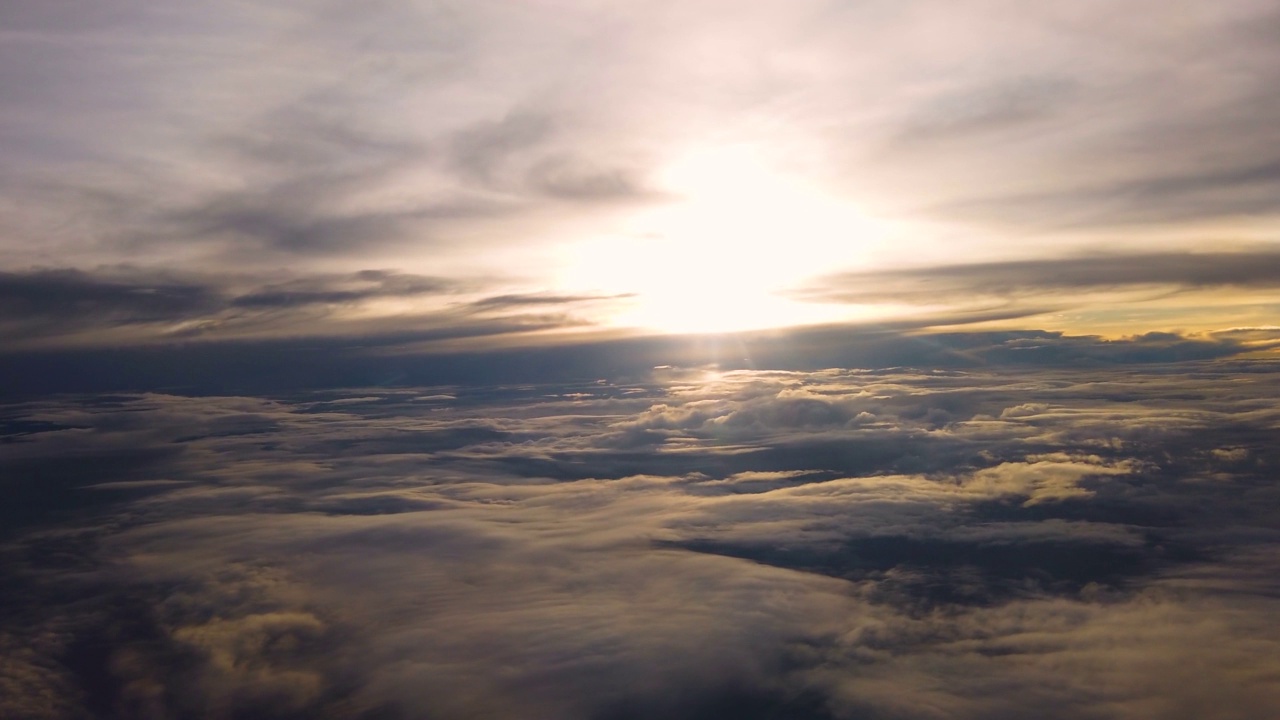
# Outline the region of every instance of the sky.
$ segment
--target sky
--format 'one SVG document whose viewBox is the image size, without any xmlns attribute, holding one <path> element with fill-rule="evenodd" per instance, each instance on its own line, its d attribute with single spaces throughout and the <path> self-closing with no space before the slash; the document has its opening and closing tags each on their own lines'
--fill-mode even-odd
<svg viewBox="0 0 1280 720">
<path fill-rule="evenodd" d="M 6 342 L 31 347 L 420 332 L 449 327 L 496 344 L 527 344 L 579 335 L 713 332 L 910 318 L 967 323 L 953 316 L 1000 311 L 1009 324 L 1115 337 L 1153 330 L 1195 332 L 1268 324 L 1277 302 L 1278 81 L 1277 12 L 1272 2 L 952 2 L 636 3 L 531 1 L 330 3 L 5 1 L 0 7 L 1 142 L 5 153 L 0 259 Z M 1051 284 L 1059 263 L 1076 268 Z"/>
<path fill-rule="evenodd" d="M 319 0 L 0 0 L 0 716 L 36 720 L 640 720 L 1021 720 L 1272 720 L 1280 703 L 1280 489 L 1280 42 L 1280 6 L 1267 0 L 835 1 Z"/>
</svg>

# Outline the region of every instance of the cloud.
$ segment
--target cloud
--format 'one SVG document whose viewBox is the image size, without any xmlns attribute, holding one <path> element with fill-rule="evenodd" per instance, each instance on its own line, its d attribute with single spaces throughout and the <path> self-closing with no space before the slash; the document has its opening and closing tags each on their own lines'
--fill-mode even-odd
<svg viewBox="0 0 1280 720">
<path fill-rule="evenodd" d="M 681 200 L 664 175 L 687 154 L 725 141 L 760 149 L 782 175 L 796 171 L 876 217 L 941 220 L 948 238 L 958 212 L 1004 243 L 1017 225 L 1163 224 L 1188 219 L 1217 223 L 1274 210 L 1275 50 L 1265 31 L 1276 24 L 1273 6 L 1252 0 L 1211 12 L 1183 2 L 1174 9 L 1133 0 L 1122 7 L 995 9 L 984 3 L 913 2 L 899 12 L 808 2 L 781 8 L 751 5 L 727 19 L 722 7 L 676 8 L 648 12 L 562 2 L 550 16 L 533 7 L 500 5 L 380 6 L 358 15 L 309 2 L 287 9 L 201 5 L 163 13 L 141 2 L 83 15 L 13 3 L 13 35 L 5 41 L 3 81 L 16 108 L 0 128 L 16 151 L 4 183 L 15 203 L 6 232 L 9 268 L 59 261 L 77 268 L 135 260 L 143 250 L 157 264 L 233 269 L 248 260 L 317 270 L 342 258 L 367 259 L 411 273 L 469 255 L 479 243 L 489 250 L 560 246 L 564 238 L 628 225 L 638 204 Z M 940 249 L 922 232 L 887 254 L 888 265 Z M 1047 255 L 1097 244 L 1096 233 L 1077 238 L 1038 238 Z M 1154 27 L 1130 21 L 1159 11 L 1184 19 Z M 944 256 L 962 262 L 971 246 L 952 242 Z"/>
<path fill-rule="evenodd" d="M 261 398 L 156 394 L 42 398 L 6 405 L 0 450 L 12 494 L 21 478 L 62 478 L 64 501 L 28 517 L 4 545 L 7 601 L 31 621 L 8 630 L 24 648 L 4 670 L 21 702 L 60 693 L 49 717 L 119 714 L 200 717 L 382 716 L 497 717 L 530 708 L 567 718 L 631 717 L 641 711 L 693 719 L 741 709 L 745 717 L 1017 717 L 1049 706 L 1050 717 L 1126 716 L 1159 720 L 1190 706 L 1225 719 L 1252 718 L 1280 695 L 1269 660 L 1280 639 L 1272 630 L 1277 537 L 1269 524 L 1280 502 L 1267 469 L 1280 459 L 1269 440 L 1280 414 L 1267 402 L 1276 384 L 1273 364 L 1256 361 L 1250 374 L 1224 361 L 1083 370 L 1032 366 L 951 370 L 718 371 L 666 368 L 647 380 L 353 389 Z M 635 429 L 656 433 L 639 450 L 618 438 Z M 103 476 L 110 456 L 146 455 Z M 1198 657 L 1208 660 L 1189 676 L 1178 669 Z M 108 648 L 102 655 L 83 654 L 78 643 Z"/>
<path fill-rule="evenodd" d="M 518 296 L 499 300 L 462 302 L 436 312 L 343 322 L 344 305 L 300 304 L 309 297 L 295 298 L 297 307 L 247 309 L 225 320 L 213 313 L 207 326 L 190 317 L 167 324 L 123 326 L 114 338 L 104 327 L 39 343 L 15 340 L 0 357 L 0 391 L 14 397 L 45 392 L 145 390 L 181 387 L 207 393 L 269 393 L 396 384 L 551 382 L 591 377 L 646 378 L 656 366 L 674 362 L 693 369 L 699 380 L 709 366 L 720 371 L 777 369 L 797 372 L 831 368 L 921 367 L 954 370 L 987 367 L 1095 367 L 1230 358 L 1269 346 L 1231 335 L 1185 336 L 1173 333 L 1152 333 L 1117 339 L 1034 330 L 932 333 L 923 328 L 954 318 L 924 318 L 897 325 L 834 326 L 716 336 L 627 337 L 609 340 L 536 333 L 590 328 L 574 309 L 612 301 L 611 296 Z M 87 350 L 77 344 L 105 345 L 108 337 L 116 347 Z M 339 281 L 322 292 L 352 292 Z M 945 415 L 935 412 L 935 422 L 947 423 Z M 191 323 L 184 332 L 172 323 Z M 546 298 L 564 300 L 559 306 Z"/>
<path fill-rule="evenodd" d="M 922 194 L 921 182 L 944 199 L 917 210 L 938 218 L 981 223 L 990 230 L 1109 229 L 1115 235 L 1137 226 L 1160 226 L 1273 214 L 1276 178 L 1272 131 L 1262 127 L 1280 108 L 1259 94 L 1274 78 L 1274 48 L 1258 42 L 1260 32 L 1277 24 L 1274 9 L 1259 3 L 1240 3 L 1229 12 L 1201 14 L 1185 7 L 1196 19 L 1152 29 L 1126 19 L 1157 9 L 1139 1 L 1120 8 L 1046 8 L 994 17 L 982 6 L 937 10 L 925 20 L 913 14 L 898 26 L 910 37 L 941 38 L 935 83 L 898 83 L 904 101 L 885 130 L 883 146 L 872 156 L 901 165 L 877 174 L 884 193 Z M 981 47 L 945 34 L 946 23 L 965 28 L 962 38 L 989 38 Z M 1207 142 L 1222 150 L 1209 159 L 1195 150 Z M 1181 93 L 1192 86 L 1203 90 L 1193 102 Z M 863 183 L 873 193 L 876 181 Z"/>
<path fill-rule="evenodd" d="M 348 117 L 339 104 L 347 93 L 340 91 L 306 99 L 294 107 L 271 111 L 258 130 L 222 140 L 219 144 L 233 150 L 246 170 L 259 178 L 251 186 L 226 190 L 212 190 L 157 218 L 162 234 L 138 239 L 145 244 L 168 243 L 175 236 L 206 244 L 233 258 L 358 254 L 363 249 L 406 242 L 411 238 L 420 243 L 431 238 L 433 228 L 454 220 L 499 216 L 512 211 L 511 202 L 462 189 L 409 201 L 351 203 L 352 198 L 372 191 L 427 161 L 428 152 L 420 140 L 378 136 Z"/>
<path fill-rule="evenodd" d="M 210 312 L 218 308 L 220 299 L 216 291 L 208 286 L 163 276 L 147 278 L 123 278 L 103 277 L 69 269 L 0 274 L 0 299 L 5 309 L 3 323 L 23 334 L 35 333 L 50 334 L 114 323 L 139 324 L 177 319 Z"/>
<path fill-rule="evenodd" d="M 811 302 L 848 304 L 894 312 L 915 307 L 927 322 L 937 307 L 953 308 L 956 325 L 987 322 L 1025 327 L 1043 324 L 1053 328 L 1088 328 L 1114 336 L 1133 333 L 1132 328 L 1181 328 L 1200 331 L 1207 342 L 1244 339 L 1218 330 L 1225 325 L 1264 326 L 1267 318 L 1262 308 L 1276 290 L 1275 271 L 1280 268 L 1280 257 L 1271 248 L 1257 244 L 1232 251 L 1094 252 L 1055 258 L 1007 260 L 951 265 L 917 265 L 913 267 L 834 274 L 812 280 L 790 292 L 794 298 Z M 936 318 L 937 328 L 950 324 L 944 316 Z M 1248 339 L 1259 349 L 1266 343 L 1257 337 Z M 1148 332 L 1141 335 L 1148 340 L 1156 338 Z"/>
<path fill-rule="evenodd" d="M 1277 10 L 1268 0 L 1035 4 L 1011 8 L 982 1 L 881 3 L 460 3 L 98 4 L 87 7 L 8 1 L 1 41 L 0 320 L 0 716 L 59 718 L 502 718 L 531 715 L 579 720 L 778 718 L 1253 720 L 1279 706 L 1277 365 L 1267 310 L 1280 270 L 1268 236 L 1278 209 Z M 590 272 L 568 285 L 564 275 L 597 241 L 607 257 L 628 242 L 657 274 L 690 256 L 713 260 L 753 242 L 760 257 L 793 257 L 762 275 L 821 273 L 798 293 L 830 304 L 914 307 L 908 318 L 727 334 L 656 336 L 604 332 L 613 306 L 646 301 Z M 829 223 L 855 269 L 789 241 Z M 744 202 L 772 208 L 756 226 Z"/>
<path fill-rule="evenodd" d="M 513 308 L 544 305 L 570 305 L 578 303 L 615 300 L 631 297 L 631 295 L 557 295 L 535 294 L 508 294 L 487 297 L 472 303 L 471 307 L 481 310 Z"/>
<path fill-rule="evenodd" d="M 1074 458 L 1069 456 L 1049 457 L 1032 456 L 1025 463 L 1005 463 L 979 471 L 966 483 L 966 487 L 984 492 L 1025 496 L 1028 505 L 1049 501 L 1091 496 L 1092 492 L 1080 487 L 1080 481 L 1087 478 L 1129 473 L 1133 468 L 1131 464 L 1111 466 L 1099 462 L 1099 458 Z"/>
<path fill-rule="evenodd" d="M 274 284 L 232 298 L 231 306 L 254 308 L 283 308 L 310 305 L 339 304 L 353 304 L 363 300 L 382 297 L 410 297 L 442 294 L 460 290 L 459 283 L 439 278 L 406 275 L 387 271 L 365 270 L 346 276 L 321 276 Z"/>
<path fill-rule="evenodd" d="M 1171 224 L 1208 218 L 1271 214 L 1275 212 L 1274 192 L 1280 184 L 1280 161 L 1270 160 L 1262 164 L 1246 163 L 1208 173 L 1202 169 L 1099 186 L 1060 189 L 1056 192 L 1036 194 L 1015 194 L 955 201 L 932 209 L 940 215 L 962 218 L 980 217 L 995 218 L 1008 223 L 1036 227 L 1065 227 L 1154 224 Z"/>
<path fill-rule="evenodd" d="M 1051 119 L 1074 100 L 1071 96 L 1077 86 L 1067 80 L 1051 75 L 1047 76 L 1001 79 L 984 88 L 965 87 L 955 89 L 952 93 L 930 98 L 917 112 L 913 121 L 908 121 L 893 145 L 896 152 L 921 152 L 921 146 L 928 147 L 933 144 L 971 140 L 986 134 L 1005 132 Z"/>
<path fill-rule="evenodd" d="M 909 302 L 930 304 L 960 297 L 1024 298 L 1061 292 L 1150 286 L 1167 291 L 1186 291 L 1228 287 L 1273 290 L 1280 282 L 1280 253 L 1264 249 L 1238 252 L 1170 252 L 1088 256 L 927 267 L 832 276 L 808 292 L 811 297 L 860 303 Z"/>
<path fill-rule="evenodd" d="M 570 312 L 571 308 L 616 300 L 618 296 L 525 294 L 483 295 L 484 282 L 374 270 L 304 275 L 276 273 L 228 275 L 197 275 L 123 267 L 87 272 L 72 269 L 0 273 L 0 299 L 8 300 L 0 312 L 0 332 L 9 338 L 9 351 L 32 347 L 99 346 L 110 344 L 138 345 L 179 340 L 237 341 L 249 337 L 271 339 L 302 336 L 335 337 L 354 334 L 384 336 L 383 345 L 515 333 L 586 324 Z"/>
</svg>

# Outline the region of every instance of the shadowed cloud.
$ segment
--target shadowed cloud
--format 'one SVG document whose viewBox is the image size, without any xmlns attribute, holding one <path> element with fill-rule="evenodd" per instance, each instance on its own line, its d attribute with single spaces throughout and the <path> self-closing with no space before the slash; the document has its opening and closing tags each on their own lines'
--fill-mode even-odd
<svg viewBox="0 0 1280 720">
<path fill-rule="evenodd" d="M 1006 261 L 896 269 L 829 276 L 813 287 L 800 292 L 805 298 L 860 303 L 899 302 L 934 303 L 957 297 L 968 298 L 988 296 L 1017 298 L 1064 291 L 1077 292 L 1114 288 L 1152 287 L 1173 292 L 1219 288 L 1280 289 L 1280 253 L 1267 249 L 1236 252 L 1160 252 L 1125 254 L 1104 254 L 1047 259 Z"/>
<path fill-rule="evenodd" d="M 369 387 L 268 397 L 188 397 L 163 393 L 51 398 L 7 405 L 1 454 L 9 479 L 55 475 L 69 489 L 58 513 L 37 513 L 4 544 L 5 693 L 0 708 L 28 717 L 118 716 L 411 718 L 502 717 L 531 711 L 568 718 L 680 717 L 931 718 L 940 707 L 956 718 L 1111 717 L 1162 720 L 1189 706 L 1212 708 L 1224 720 L 1260 719 L 1280 695 L 1274 676 L 1277 537 L 1270 524 L 1280 503 L 1267 470 L 1280 458 L 1268 440 L 1277 419 L 1275 363 L 1255 360 L 1249 373 L 1231 361 L 1090 370 L 1004 367 L 958 371 L 901 369 L 718 372 L 668 367 L 631 382 L 596 380 L 536 384 Z M 617 441 L 637 427 L 659 433 L 641 455 Z M 67 458 L 101 460 L 99 471 L 75 470 Z M 1177 669 L 1192 658 L 1204 660 L 1193 677 Z"/>
<path fill-rule="evenodd" d="M 290 337 L 336 338 L 356 334 L 372 337 L 375 345 L 397 345 L 441 339 L 498 335 L 585 325 L 568 311 L 595 303 L 615 301 L 626 296 L 529 294 L 481 295 L 485 282 L 423 276 L 380 270 L 279 277 L 281 273 L 257 275 L 207 275 L 169 273 L 124 267 L 103 269 L 93 273 L 75 270 L 38 270 L 0 274 L 0 332 L 9 338 L 9 352 L 41 343 L 51 346 L 143 345 L 181 338 L 226 341 L 255 337 L 261 342 L 288 342 Z M 382 301 L 420 303 L 420 310 L 411 306 L 353 326 L 342 314 Z M 352 348 L 365 345 L 367 341 L 338 342 Z"/>
</svg>

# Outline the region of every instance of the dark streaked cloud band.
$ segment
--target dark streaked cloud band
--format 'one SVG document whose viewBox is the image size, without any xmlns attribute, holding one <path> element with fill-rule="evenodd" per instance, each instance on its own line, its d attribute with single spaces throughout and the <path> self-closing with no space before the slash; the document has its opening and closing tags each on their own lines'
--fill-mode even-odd
<svg viewBox="0 0 1280 720">
<path fill-rule="evenodd" d="M 1275 364 L 1256 360 L 1114 368 L 901 369 L 719 372 L 668 367 L 633 381 L 375 388 L 258 397 L 140 394 L 47 398 L 6 405 L 0 418 L 0 466 L 8 493 L 34 500 L 1 546 L 7 625 L 0 665 L 3 711 L 22 717 L 137 716 L 216 718 L 500 717 L 529 712 L 588 720 L 656 713 L 666 717 L 931 718 L 1087 717 L 1165 720 L 1195 705 L 1224 720 L 1260 719 L 1280 698 L 1274 670 L 1277 554 L 1274 425 Z"/>
<path fill-rule="evenodd" d="M 1251 289 L 1280 289 L 1280 253 L 1267 249 L 1241 252 L 1158 252 L 1123 254 L 1102 254 L 1049 259 L 999 261 L 831 275 L 816 287 L 803 291 L 811 297 L 863 303 L 913 301 L 936 301 L 954 296 L 1024 296 L 1061 291 L 1081 292 L 1098 289 L 1154 286 L 1175 291 L 1229 287 Z"/>
</svg>

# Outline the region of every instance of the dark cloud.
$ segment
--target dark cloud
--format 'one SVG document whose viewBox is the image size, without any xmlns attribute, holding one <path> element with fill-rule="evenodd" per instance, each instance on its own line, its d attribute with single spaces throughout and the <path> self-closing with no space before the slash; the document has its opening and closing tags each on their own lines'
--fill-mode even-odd
<svg viewBox="0 0 1280 720">
<path fill-rule="evenodd" d="M 1262 289 L 1280 287 L 1280 253 L 1268 249 L 1234 252 L 1159 252 L 1088 256 L 936 266 L 830 276 L 817 287 L 804 291 L 804 297 L 859 303 L 901 302 L 934 303 L 953 299 L 990 297 L 1017 298 L 1064 291 L 1077 293 L 1102 289 L 1150 286 L 1169 291 L 1182 291 L 1217 288 Z"/>
<path fill-rule="evenodd" d="M 478 310 L 486 310 L 548 305 L 560 306 L 581 303 L 616 300 L 628 298 L 634 296 L 629 294 L 617 295 L 565 295 L 543 294 L 508 294 L 488 297 L 474 302 L 469 306 Z"/>
<path fill-rule="evenodd" d="M 41 342 L 51 345 L 141 345 L 178 340 L 232 341 L 245 336 L 331 338 L 320 343 L 332 343 L 339 336 L 359 335 L 363 338 L 336 342 L 335 349 L 427 343 L 451 339 L 513 334 L 583 325 L 567 311 L 587 303 L 615 300 L 617 296 L 531 295 L 497 295 L 475 301 L 458 300 L 483 288 L 485 283 L 380 270 L 306 275 L 267 273 L 256 275 L 210 275 L 178 274 L 124 267 L 104 269 L 94 273 L 72 270 L 42 270 L 0 274 L 0 332 L 9 339 L 9 352 Z M 341 311 L 384 299 L 430 301 L 431 308 L 353 327 L 341 317 Z M 286 347 L 296 341 L 267 339 L 265 344 Z"/>
<path fill-rule="evenodd" d="M 581 321 L 562 313 L 531 312 L 547 305 L 537 300 L 531 304 L 503 301 L 496 306 L 465 306 L 390 327 L 385 332 L 344 335 L 341 327 L 318 321 L 313 334 L 277 339 L 221 337 L 215 332 L 93 349 L 14 349 L 0 356 L 0 392 L 12 396 L 68 391 L 92 392 L 181 388 L 194 393 L 265 393 L 345 387 L 441 383 L 491 384 L 563 381 L 586 377 L 643 378 L 659 365 L 710 366 L 723 370 L 768 368 L 807 371 L 836 367 L 925 367 L 959 369 L 991 366 L 1094 367 L 1227 358 L 1259 349 L 1257 341 L 1228 334 L 1203 338 L 1156 332 L 1117 340 L 1044 331 L 930 332 L 911 326 L 831 326 L 799 330 L 712 336 L 668 336 L 556 342 L 552 338 L 520 347 L 509 346 L 510 339 L 524 333 L 581 327 Z M 495 349 L 451 348 L 450 342 L 487 339 L 499 340 Z M 264 321 L 287 324 L 298 316 L 275 316 L 268 307 Z M 567 305 L 601 300 L 564 296 Z"/>
<path fill-rule="evenodd" d="M 202 315 L 218 310 L 222 299 L 215 289 L 206 285 L 163 276 L 149 277 L 105 277 L 70 269 L 0 273 L 0 321 L 16 334 L 57 334 L 103 325 L 152 323 Z"/>
<path fill-rule="evenodd" d="M 238 307 L 261 308 L 285 308 L 311 305 L 348 304 L 379 297 L 411 297 L 455 292 L 464 287 L 461 283 L 445 279 L 410 275 L 385 271 L 367 270 L 344 276 L 322 276 L 269 285 L 232 298 L 231 304 Z"/>
<path fill-rule="evenodd" d="M 197 207 L 177 213 L 170 219 L 180 234 L 225 245 L 229 253 L 239 257 L 259 256 L 263 253 L 306 255 L 349 254 L 357 250 L 405 240 L 412 230 L 419 230 L 429 220 L 481 216 L 502 212 L 501 208 L 481 200 L 459 200 L 427 205 L 409 210 L 338 215 L 330 214 L 323 196 L 304 188 L 283 188 L 265 195 L 257 193 L 216 198 Z"/>
<path fill-rule="evenodd" d="M 268 276 L 205 276 L 122 267 L 89 272 L 71 269 L 55 269 L 0 273 L 0 319 L 14 335 L 29 334 L 67 335 L 88 329 L 215 319 L 236 309 L 257 311 L 314 308 L 335 305 L 351 305 L 378 298 L 408 298 L 454 294 L 469 288 L 463 281 L 377 270 L 305 276 L 272 283 Z"/>
</svg>

